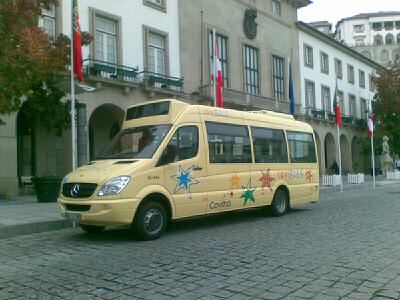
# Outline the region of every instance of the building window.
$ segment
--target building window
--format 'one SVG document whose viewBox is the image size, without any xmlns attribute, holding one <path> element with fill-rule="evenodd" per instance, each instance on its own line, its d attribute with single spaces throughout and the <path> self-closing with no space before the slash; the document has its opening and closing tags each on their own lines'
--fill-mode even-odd
<svg viewBox="0 0 400 300">
<path fill-rule="evenodd" d="M 385 30 L 393 30 L 394 26 L 392 25 L 394 25 L 393 21 L 386 21 L 385 23 L 384 21 L 384 26 Z"/>
<path fill-rule="evenodd" d="M 244 47 L 244 60 L 245 82 L 245 92 L 252 94 L 259 94 L 260 90 L 259 89 L 259 84 L 260 80 L 259 75 L 259 62 L 258 64 L 259 58 L 258 56 L 260 51 L 256 48 L 246 45 Z"/>
<path fill-rule="evenodd" d="M 359 86 L 363 88 L 365 88 L 365 72 L 361 70 L 359 70 Z"/>
<path fill-rule="evenodd" d="M 209 159 L 210 163 L 250 163 L 252 160 L 251 148 L 249 134 L 247 126 L 236 125 L 211 122 L 206 122 L 206 126 L 209 151 Z"/>
<path fill-rule="evenodd" d="M 400 61 L 399 62 L 400 58 L 400 49 L 394 49 L 392 53 L 392 58 L 394 63 L 399 63 Z"/>
<path fill-rule="evenodd" d="M 395 23 L 396 29 L 400 29 L 400 21 L 395 21 Z"/>
<path fill-rule="evenodd" d="M 332 111 L 332 107 L 330 93 L 330 88 L 327 86 L 322 85 L 321 88 L 321 96 L 322 104 L 321 102 L 322 107 L 322 111 L 323 110 L 330 112 Z"/>
<path fill-rule="evenodd" d="M 394 44 L 394 38 L 393 34 L 390 34 L 390 33 L 386 35 L 385 38 L 385 44 L 389 45 Z"/>
<path fill-rule="evenodd" d="M 54 4 L 50 4 L 48 9 L 42 8 L 42 13 L 39 19 L 39 27 L 41 27 L 45 33 L 49 35 L 52 39 L 56 37 L 56 8 Z"/>
<path fill-rule="evenodd" d="M 272 57 L 273 69 L 272 67 L 273 75 L 273 97 L 276 99 L 280 100 L 284 100 L 285 98 L 285 93 L 284 74 L 285 76 L 284 67 L 284 58 L 273 55 Z"/>
<path fill-rule="evenodd" d="M 367 111 L 366 109 L 367 107 L 366 99 L 362 98 L 360 98 L 360 109 L 361 119 L 366 119 Z"/>
<path fill-rule="evenodd" d="M 390 62 L 389 61 L 389 51 L 385 49 L 384 48 L 381 52 L 380 56 L 381 62 L 386 63 Z"/>
<path fill-rule="evenodd" d="M 337 96 L 340 103 L 341 108 L 341 112 L 342 116 L 345 116 L 345 108 L 344 95 L 342 91 L 337 91 Z"/>
<path fill-rule="evenodd" d="M 372 75 L 370 73 L 369 75 L 369 90 L 372 92 L 376 91 L 375 90 L 375 83 Z"/>
<path fill-rule="evenodd" d="M 338 59 L 335 59 L 335 72 L 336 76 L 338 79 L 342 79 L 343 78 L 342 61 Z"/>
<path fill-rule="evenodd" d="M 363 46 L 364 44 L 364 38 L 355 38 L 355 45 L 358 46 Z"/>
<path fill-rule="evenodd" d="M 143 0 L 143 4 L 149 7 L 162 11 L 162 12 L 166 12 L 166 0 Z"/>
<path fill-rule="evenodd" d="M 375 35 L 374 38 L 374 45 L 382 45 L 383 43 L 383 38 L 382 36 L 378 34 L 379 35 Z"/>
<path fill-rule="evenodd" d="M 304 60 L 305 66 L 312 68 L 313 68 L 313 48 L 310 46 L 306 44 L 304 44 Z"/>
<path fill-rule="evenodd" d="M 360 25 L 354 25 L 353 27 L 353 31 L 356 33 L 361 33 L 365 31 L 365 26 L 362 24 L 358 24 Z"/>
<path fill-rule="evenodd" d="M 251 127 L 254 151 L 255 163 L 287 163 L 288 161 L 287 149 L 285 135 L 283 130 L 264 128 Z"/>
<path fill-rule="evenodd" d="M 329 74 L 329 59 L 328 54 L 327 54 L 324 52 L 320 52 L 320 58 L 321 68 L 321 72 L 328 74 Z"/>
<path fill-rule="evenodd" d="M 376 22 L 372 24 L 373 26 L 373 30 L 376 31 L 381 31 L 382 29 L 382 23 L 380 22 Z"/>
<path fill-rule="evenodd" d="M 354 76 L 354 67 L 352 65 L 348 64 L 347 65 L 347 70 L 348 82 L 354 84 L 355 81 Z"/>
<path fill-rule="evenodd" d="M 95 20 L 95 59 L 105 62 L 115 64 L 117 63 L 117 22 L 113 20 L 107 19 L 96 15 Z"/>
<path fill-rule="evenodd" d="M 166 70 L 166 36 L 150 31 L 148 32 L 147 47 L 147 65 L 148 71 L 156 73 L 165 75 L 167 73 Z"/>
<path fill-rule="evenodd" d="M 305 93 L 306 91 L 305 99 L 306 101 L 305 106 L 306 110 L 313 109 L 315 108 L 315 83 L 311 81 L 307 80 L 305 80 L 305 87 L 306 85 Z"/>
<path fill-rule="evenodd" d="M 272 1 L 272 13 L 277 16 L 281 16 L 281 3 L 279 1 L 273 0 Z"/>
<path fill-rule="evenodd" d="M 397 36 L 397 43 L 400 44 L 400 33 L 398 33 Z"/>
<path fill-rule="evenodd" d="M 224 87 L 229 87 L 228 70 L 228 38 L 218 33 L 216 33 L 217 45 L 218 51 L 218 55 L 221 63 L 223 80 L 224 80 Z M 214 51 L 213 46 L 214 44 L 212 38 L 213 40 L 213 34 L 211 30 L 209 33 L 209 48 L 210 66 L 210 70 L 214 69 L 213 68 Z M 209 73 L 212 74 L 212 72 Z"/>
<path fill-rule="evenodd" d="M 349 95 L 349 109 L 350 107 L 349 115 L 352 117 L 356 117 L 356 97 L 354 95 L 350 94 Z"/>
</svg>

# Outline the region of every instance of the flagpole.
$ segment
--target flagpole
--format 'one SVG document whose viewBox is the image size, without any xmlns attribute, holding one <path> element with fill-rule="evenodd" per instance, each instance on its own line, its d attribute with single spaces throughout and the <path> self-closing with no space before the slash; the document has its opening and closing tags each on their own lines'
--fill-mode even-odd
<svg viewBox="0 0 400 300">
<path fill-rule="evenodd" d="M 70 56 L 71 62 L 71 110 L 71 122 L 72 156 L 72 170 L 76 170 L 76 135 L 75 126 L 76 128 L 75 119 L 75 95 L 74 72 L 74 0 L 71 0 L 71 52 Z"/>
<path fill-rule="evenodd" d="M 337 129 L 338 146 L 339 152 L 339 169 L 340 179 L 341 191 L 343 192 L 342 175 L 342 169 L 341 154 L 340 137 L 339 129 L 339 125 L 338 124 L 336 125 Z"/>
<path fill-rule="evenodd" d="M 216 83 L 217 78 L 216 69 L 217 68 L 216 63 L 216 35 L 215 28 L 213 28 L 213 82 L 214 100 L 214 107 L 216 107 L 217 106 L 216 97 L 217 88 Z"/>
<path fill-rule="evenodd" d="M 371 152 L 372 152 L 371 156 L 372 162 L 373 178 L 373 182 L 374 188 L 376 188 L 375 171 L 375 165 L 374 148 L 373 135 L 372 133 L 371 140 Z"/>
</svg>

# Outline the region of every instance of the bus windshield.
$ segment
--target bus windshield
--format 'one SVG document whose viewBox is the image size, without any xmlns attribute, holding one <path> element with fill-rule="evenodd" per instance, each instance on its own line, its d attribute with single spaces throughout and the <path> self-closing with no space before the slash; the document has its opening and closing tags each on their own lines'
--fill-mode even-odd
<svg viewBox="0 0 400 300">
<path fill-rule="evenodd" d="M 165 137 L 172 125 L 163 124 L 165 125 L 152 125 L 125 129 L 119 132 L 112 140 L 109 145 L 100 152 L 96 159 L 138 159 L 151 158 Z"/>
</svg>

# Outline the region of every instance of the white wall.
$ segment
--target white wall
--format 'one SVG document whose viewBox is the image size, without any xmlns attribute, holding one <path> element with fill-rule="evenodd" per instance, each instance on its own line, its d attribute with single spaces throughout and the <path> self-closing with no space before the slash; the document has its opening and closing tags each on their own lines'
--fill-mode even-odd
<svg viewBox="0 0 400 300">
<path fill-rule="evenodd" d="M 121 18 L 122 38 L 122 49 L 123 65 L 131 67 L 138 66 L 140 71 L 143 70 L 143 25 L 168 33 L 169 45 L 169 74 L 172 76 L 180 77 L 179 40 L 179 27 L 178 4 L 178 0 L 166 0 L 167 7 L 166 13 L 144 5 L 142 0 L 79 0 L 79 7 L 80 25 L 82 31 L 89 31 L 89 8 L 93 8 L 119 17 Z M 71 0 L 62 0 L 62 17 L 63 15 L 62 25 L 64 34 L 70 35 L 71 31 Z M 83 55 L 84 59 L 88 57 L 89 53 L 89 47 L 83 47 Z"/>
<path fill-rule="evenodd" d="M 356 109 L 357 117 L 360 118 L 360 97 L 372 101 L 374 93 L 369 91 L 369 75 L 374 73 L 374 69 L 356 58 L 347 54 L 340 50 L 323 42 L 307 33 L 300 30 L 299 35 L 300 64 L 301 76 L 301 99 L 302 107 L 305 108 L 305 80 L 313 81 L 315 85 L 316 109 L 322 109 L 321 96 L 321 85 L 329 86 L 331 94 L 331 103 L 333 103 L 336 82 L 335 67 L 334 60 L 336 58 L 342 61 L 343 78 L 338 80 L 338 89 L 343 92 L 344 98 L 346 115 L 349 115 L 349 94 L 352 94 L 356 96 Z M 313 60 L 314 64 L 312 69 L 304 65 L 304 42 L 313 48 Z M 327 53 L 329 57 L 329 74 L 322 73 L 320 63 L 320 51 Z M 347 70 L 347 65 L 348 63 L 354 66 L 355 84 L 348 83 Z M 361 88 L 359 85 L 359 68 L 365 72 L 365 88 Z"/>
</svg>

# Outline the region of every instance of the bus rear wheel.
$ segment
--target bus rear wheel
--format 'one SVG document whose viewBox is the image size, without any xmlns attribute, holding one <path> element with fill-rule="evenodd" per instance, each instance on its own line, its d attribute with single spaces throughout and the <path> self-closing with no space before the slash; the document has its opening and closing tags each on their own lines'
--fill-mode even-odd
<svg viewBox="0 0 400 300">
<path fill-rule="evenodd" d="M 165 208 L 160 203 L 153 201 L 149 201 L 140 206 L 134 220 L 134 227 L 140 239 L 145 240 L 152 240 L 156 239 L 162 235 L 166 228 L 167 224 L 167 214 Z"/>
<path fill-rule="evenodd" d="M 271 210 L 273 215 L 277 217 L 283 216 L 288 210 L 289 204 L 289 199 L 287 193 L 282 189 L 278 189 L 280 190 L 277 190 L 273 198 L 273 200 L 271 204 Z"/>
</svg>

